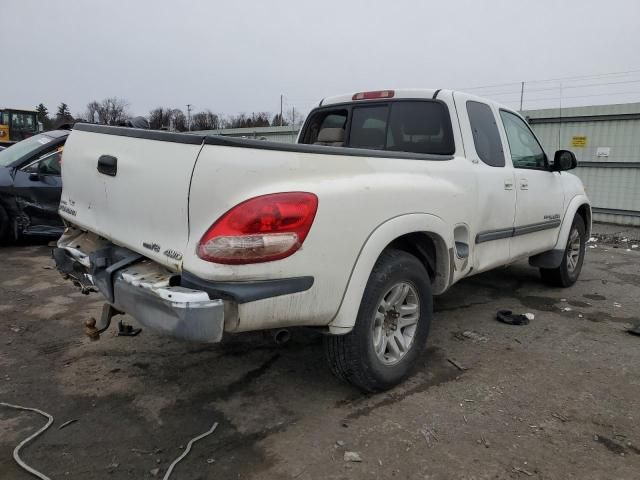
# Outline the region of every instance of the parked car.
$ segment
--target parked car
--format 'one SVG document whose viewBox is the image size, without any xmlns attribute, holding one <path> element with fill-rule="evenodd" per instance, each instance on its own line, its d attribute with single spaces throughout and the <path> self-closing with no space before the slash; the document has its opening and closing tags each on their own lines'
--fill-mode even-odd
<svg viewBox="0 0 640 480">
<path fill-rule="evenodd" d="M 62 189 L 61 174 L 61 158 L 62 148 L 70 132 L 66 130 L 55 130 L 35 135 L 0 151 L 0 240 L 15 239 L 23 235 L 60 236 L 64 228 L 62 221 L 58 213 L 58 206 Z"/>
<path fill-rule="evenodd" d="M 450 90 L 386 90 L 325 98 L 308 116 L 296 145 L 213 136 L 200 136 L 90 125 L 77 125 L 65 147 L 64 184 L 60 210 L 68 226 L 53 253 L 59 269 L 85 290 L 100 291 L 109 304 L 94 331 L 103 331 L 115 313 L 126 312 L 148 327 L 184 339 L 218 343 L 225 333 L 304 326 L 325 332 L 325 350 L 333 373 L 367 391 L 386 390 L 407 377 L 424 347 L 432 317 L 432 295 L 440 295 L 461 279 L 523 259 L 540 270 L 543 281 L 565 287 L 572 285 L 580 274 L 591 224 L 591 206 L 580 179 L 566 172 L 578 165 L 572 152 L 559 149 L 550 161 L 526 121 L 517 112 L 488 100 Z"/>
</svg>

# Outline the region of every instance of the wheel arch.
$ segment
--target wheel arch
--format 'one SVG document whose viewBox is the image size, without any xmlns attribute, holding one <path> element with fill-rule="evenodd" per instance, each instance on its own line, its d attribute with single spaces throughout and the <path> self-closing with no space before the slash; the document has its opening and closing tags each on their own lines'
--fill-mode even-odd
<svg viewBox="0 0 640 480">
<path fill-rule="evenodd" d="M 451 268 L 450 254 L 453 243 L 453 232 L 441 218 L 428 214 L 415 213 L 395 217 L 378 226 L 370 235 L 363 246 L 353 268 L 338 311 L 329 325 L 330 332 L 334 334 L 346 334 L 353 328 L 367 282 L 375 264 L 382 252 L 389 248 L 393 248 L 405 251 L 417 257 L 425 267 L 430 276 L 433 294 L 439 294 L 445 291 L 450 284 Z"/>
<path fill-rule="evenodd" d="M 582 203 L 578 208 L 575 215 L 579 215 L 583 219 L 586 231 L 587 238 L 589 238 L 591 234 L 592 228 L 592 213 L 590 205 L 587 203 Z"/>
<path fill-rule="evenodd" d="M 529 258 L 529 264 L 534 267 L 550 269 L 559 267 L 565 254 L 565 250 L 569 237 L 571 227 L 576 216 L 580 217 L 584 222 L 586 233 L 586 238 L 590 238 L 591 230 L 592 215 L 590 203 L 585 195 L 579 195 L 572 199 L 565 213 L 558 236 L 557 242 L 553 249 L 540 253 Z"/>
<path fill-rule="evenodd" d="M 587 238 L 589 238 L 591 231 L 592 214 L 589 199 L 584 195 L 577 195 L 570 201 L 565 213 L 557 242 L 554 249 L 560 249 L 564 252 L 573 221 L 576 216 L 580 216 L 583 220 L 585 225 Z"/>
</svg>

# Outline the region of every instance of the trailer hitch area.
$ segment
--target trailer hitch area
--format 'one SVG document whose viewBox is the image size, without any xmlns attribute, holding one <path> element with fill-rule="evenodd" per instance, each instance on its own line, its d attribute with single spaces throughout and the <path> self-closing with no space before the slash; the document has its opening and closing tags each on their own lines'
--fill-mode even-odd
<svg viewBox="0 0 640 480">
<path fill-rule="evenodd" d="M 92 341 L 96 341 L 100 339 L 100 335 L 108 329 L 111 323 L 111 319 L 115 316 L 124 314 L 125 313 L 118 310 L 108 303 L 103 305 L 99 324 L 93 316 L 85 322 L 85 333 Z M 131 326 L 120 320 L 118 323 L 118 336 L 135 336 L 139 334 L 142 329 Z"/>
</svg>

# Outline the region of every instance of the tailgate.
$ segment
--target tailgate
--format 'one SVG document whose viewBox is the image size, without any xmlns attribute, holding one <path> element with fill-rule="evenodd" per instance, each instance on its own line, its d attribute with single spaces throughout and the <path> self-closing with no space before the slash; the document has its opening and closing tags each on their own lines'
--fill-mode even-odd
<svg viewBox="0 0 640 480">
<path fill-rule="evenodd" d="M 63 188 L 60 207 L 61 217 L 82 228 L 97 233 L 118 245 L 123 246 L 176 270 L 180 268 L 189 233 L 188 204 L 191 177 L 203 140 L 201 136 L 113 127 L 80 124 L 75 127 L 65 145 L 62 170 Z"/>
</svg>

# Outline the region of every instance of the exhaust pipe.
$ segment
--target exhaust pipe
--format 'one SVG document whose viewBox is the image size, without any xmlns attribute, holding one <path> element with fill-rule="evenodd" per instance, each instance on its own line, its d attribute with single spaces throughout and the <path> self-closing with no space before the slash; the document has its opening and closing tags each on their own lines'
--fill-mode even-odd
<svg viewBox="0 0 640 480">
<path fill-rule="evenodd" d="M 283 345 L 289 342 L 291 338 L 291 332 L 287 329 L 275 329 L 271 331 L 271 335 L 274 341 L 278 345 Z"/>
</svg>

